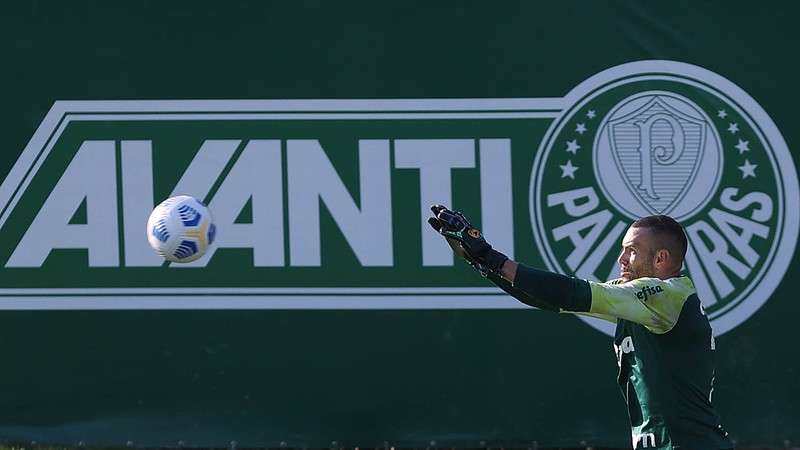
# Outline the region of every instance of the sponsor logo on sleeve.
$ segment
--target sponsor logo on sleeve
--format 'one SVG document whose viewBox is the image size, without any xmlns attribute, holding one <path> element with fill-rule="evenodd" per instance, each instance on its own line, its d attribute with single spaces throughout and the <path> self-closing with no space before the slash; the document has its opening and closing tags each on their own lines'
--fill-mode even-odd
<svg viewBox="0 0 800 450">
<path fill-rule="evenodd" d="M 636 298 L 640 300 L 647 301 L 651 297 L 659 293 L 663 292 L 663 288 L 660 286 L 653 286 L 655 287 L 648 286 L 644 286 L 640 290 L 635 292 Z"/>
</svg>

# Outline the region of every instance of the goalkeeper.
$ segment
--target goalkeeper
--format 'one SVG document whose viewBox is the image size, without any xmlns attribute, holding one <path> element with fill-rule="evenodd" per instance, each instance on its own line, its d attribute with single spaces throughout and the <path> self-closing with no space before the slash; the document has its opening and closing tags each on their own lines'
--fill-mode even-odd
<svg viewBox="0 0 800 450">
<path fill-rule="evenodd" d="M 523 303 L 546 310 L 590 315 L 616 323 L 614 346 L 619 367 L 618 383 L 627 404 L 632 432 L 633 448 L 698 450 L 729 449 L 732 445 L 711 403 L 714 379 L 714 340 L 709 322 L 691 280 L 680 272 L 687 248 L 687 241 L 682 225 L 665 215 L 649 216 L 633 222 L 623 238 L 621 253 L 618 259 L 621 268 L 620 279 L 599 283 L 532 268 L 510 260 L 488 244 L 480 232 L 460 213 L 435 204 L 429 224 L 444 237 L 456 253 L 505 291 Z"/>
</svg>

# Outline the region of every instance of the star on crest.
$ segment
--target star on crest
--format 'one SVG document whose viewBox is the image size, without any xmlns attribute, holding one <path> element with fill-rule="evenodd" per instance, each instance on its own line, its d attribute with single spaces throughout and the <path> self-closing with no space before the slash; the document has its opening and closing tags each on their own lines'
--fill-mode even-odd
<svg viewBox="0 0 800 450">
<path fill-rule="evenodd" d="M 726 118 L 728 114 L 727 113 L 725 110 L 719 110 L 717 114 L 718 117 L 722 119 Z"/>
<path fill-rule="evenodd" d="M 589 110 L 586 115 L 588 119 L 592 119 L 597 116 L 595 110 Z"/>
<path fill-rule="evenodd" d="M 584 123 L 578 123 L 575 131 L 580 134 L 583 134 L 585 131 L 586 133 L 587 128 L 586 128 Z"/>
<path fill-rule="evenodd" d="M 750 163 L 748 159 L 746 159 L 744 165 L 738 167 L 739 170 L 742 171 L 742 180 L 750 176 L 756 177 L 755 173 L 755 169 L 758 165 Z"/>
<path fill-rule="evenodd" d="M 571 160 L 568 160 L 566 164 L 562 165 L 558 166 L 560 167 L 562 171 L 561 178 L 569 177 L 573 179 L 575 179 L 574 173 L 580 168 L 576 166 L 573 166 Z"/>
<path fill-rule="evenodd" d="M 748 146 L 750 141 L 746 141 L 739 138 L 738 143 L 735 147 L 739 150 L 740 155 L 744 153 L 745 151 L 749 151 L 750 150 Z"/>
<path fill-rule="evenodd" d="M 738 124 L 736 123 L 730 123 L 728 128 L 727 129 L 730 133 L 734 134 L 738 132 L 739 130 Z"/>
<path fill-rule="evenodd" d="M 581 148 L 576 139 L 571 140 L 573 141 L 567 141 L 567 147 L 566 151 L 575 154 L 577 154 L 577 150 Z"/>
</svg>

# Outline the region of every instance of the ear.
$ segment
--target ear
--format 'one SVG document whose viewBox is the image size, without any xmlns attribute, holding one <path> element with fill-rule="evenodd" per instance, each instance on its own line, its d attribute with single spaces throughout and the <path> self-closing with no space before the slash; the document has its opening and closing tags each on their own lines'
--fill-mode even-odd
<svg viewBox="0 0 800 450">
<path fill-rule="evenodd" d="M 672 259 L 671 254 L 668 249 L 662 248 L 655 252 L 654 260 L 654 264 L 657 266 L 663 267 L 667 265 L 671 264 Z"/>
</svg>

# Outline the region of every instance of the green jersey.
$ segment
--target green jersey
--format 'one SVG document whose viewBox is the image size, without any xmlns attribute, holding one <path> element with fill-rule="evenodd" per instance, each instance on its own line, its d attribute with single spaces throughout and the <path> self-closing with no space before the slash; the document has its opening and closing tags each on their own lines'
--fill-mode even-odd
<svg viewBox="0 0 800 450">
<path fill-rule="evenodd" d="M 699 450 L 733 448 L 711 403 L 714 378 L 714 358 L 715 344 L 711 328 L 691 280 L 684 276 L 663 280 L 656 278 L 642 278 L 626 282 L 619 280 L 597 283 L 534 269 L 520 265 L 513 285 L 495 276 L 489 278 L 510 294 L 527 304 L 550 310 L 589 315 L 617 323 L 614 345 L 619 367 L 618 382 L 627 405 L 631 425 L 633 448 Z"/>
<path fill-rule="evenodd" d="M 714 379 L 714 359 L 715 343 L 710 325 L 690 279 L 684 276 L 662 280 L 655 278 L 642 278 L 628 282 L 617 280 L 606 283 L 590 283 L 592 298 L 590 313 L 617 323 L 614 345 L 619 367 L 618 382 L 627 404 L 632 430 L 633 448 L 679 449 L 720 449 L 732 447 L 711 404 Z"/>
</svg>

